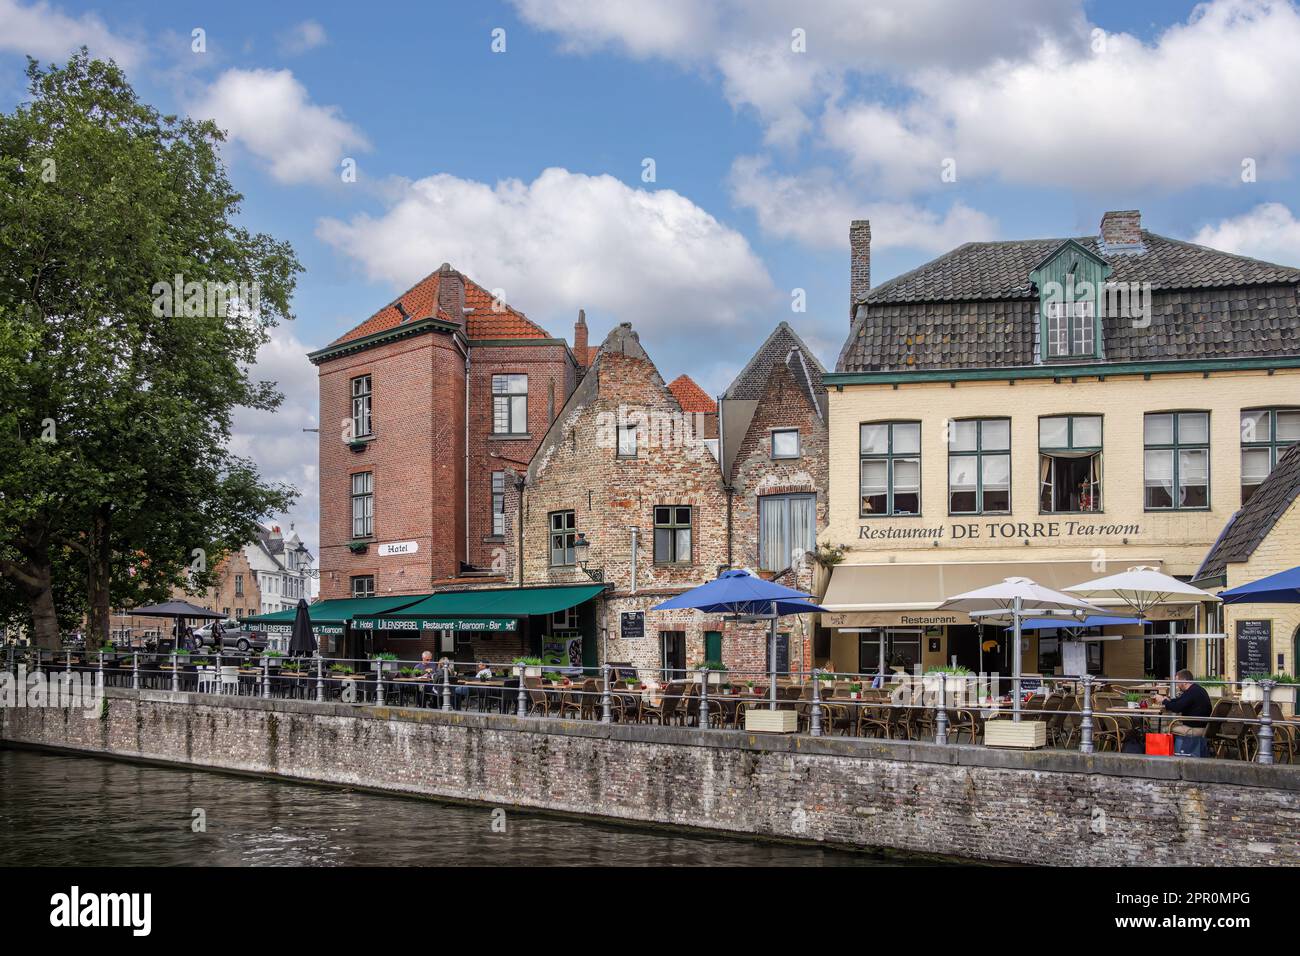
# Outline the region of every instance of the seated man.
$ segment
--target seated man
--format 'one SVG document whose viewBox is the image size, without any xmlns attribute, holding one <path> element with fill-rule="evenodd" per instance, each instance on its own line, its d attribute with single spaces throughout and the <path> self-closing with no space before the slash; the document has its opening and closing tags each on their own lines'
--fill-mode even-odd
<svg viewBox="0 0 1300 956">
<path fill-rule="evenodd" d="M 489 680 L 493 678 L 493 673 L 486 661 L 480 661 L 478 665 L 478 669 L 475 674 L 475 680 Z"/>
<path fill-rule="evenodd" d="M 1210 716 L 1212 709 L 1211 701 L 1205 689 L 1194 682 L 1192 673 L 1185 668 L 1175 674 L 1175 686 L 1179 693 L 1177 697 L 1172 698 L 1156 695 L 1155 700 L 1163 705 L 1166 712 L 1179 714 L 1186 718 L 1205 718 Z M 1185 719 L 1181 722 L 1184 726 L 1184 734 L 1190 736 L 1204 736 L 1206 725 L 1204 720 Z"/>
</svg>

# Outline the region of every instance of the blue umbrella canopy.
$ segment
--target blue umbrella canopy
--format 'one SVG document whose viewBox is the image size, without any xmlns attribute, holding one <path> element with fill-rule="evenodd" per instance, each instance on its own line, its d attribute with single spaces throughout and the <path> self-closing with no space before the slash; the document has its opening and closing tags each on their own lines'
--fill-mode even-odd
<svg viewBox="0 0 1300 956">
<path fill-rule="evenodd" d="M 813 603 L 811 595 L 764 579 L 747 570 L 730 570 L 724 572 L 715 580 L 699 586 L 655 606 L 652 610 L 694 609 L 709 613 L 731 614 L 749 616 L 772 617 L 774 602 L 776 617 L 813 612 L 824 612 L 825 609 Z"/>
<path fill-rule="evenodd" d="M 1300 603 L 1300 567 L 1295 567 L 1219 593 L 1224 603 L 1263 603 L 1267 604 Z"/>
<path fill-rule="evenodd" d="M 1058 618 L 1032 618 L 1022 621 L 1022 629 L 1033 630 L 1055 630 L 1060 629 L 1075 630 L 1083 628 L 1098 627 L 1116 625 L 1124 625 L 1143 624 L 1140 618 L 1093 615 L 1088 617 L 1081 621 Z M 1006 629 L 1013 630 L 1013 626 Z"/>
</svg>

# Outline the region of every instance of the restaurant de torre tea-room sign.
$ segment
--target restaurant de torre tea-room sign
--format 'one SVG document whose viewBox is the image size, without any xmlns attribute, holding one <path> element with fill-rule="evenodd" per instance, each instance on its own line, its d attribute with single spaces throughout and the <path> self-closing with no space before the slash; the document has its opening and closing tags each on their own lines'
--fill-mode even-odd
<svg viewBox="0 0 1300 956">
<path fill-rule="evenodd" d="M 1107 523 L 1071 518 L 1067 519 L 1026 522 L 990 520 L 951 523 L 927 526 L 909 525 L 878 525 L 873 522 L 861 524 L 859 531 L 859 540 L 881 540 L 898 541 L 907 540 L 932 541 L 937 546 L 946 541 L 991 541 L 1004 542 L 1040 539 L 1054 539 L 1136 537 L 1142 533 L 1141 523 Z"/>
</svg>

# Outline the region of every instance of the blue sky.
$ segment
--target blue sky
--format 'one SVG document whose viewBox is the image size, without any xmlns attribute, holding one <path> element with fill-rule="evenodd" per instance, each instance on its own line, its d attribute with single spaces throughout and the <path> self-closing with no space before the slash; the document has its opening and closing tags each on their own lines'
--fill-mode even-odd
<svg viewBox="0 0 1300 956">
<path fill-rule="evenodd" d="M 291 520 L 315 542 L 315 441 L 300 429 L 316 425 L 314 371 L 301 355 L 334 339 L 447 259 L 558 335 L 570 338 L 577 308 L 585 308 L 595 341 L 619 321 L 632 321 L 666 378 L 686 371 L 716 394 L 777 322 L 789 320 L 830 367 L 834 364 L 848 321 L 847 221 L 871 218 L 876 283 L 967 240 L 1092 234 L 1106 209 L 1140 208 L 1147 229 L 1300 265 L 1294 93 L 1300 86 L 1300 11 L 1285 1 L 1083 3 L 1078 0 L 813 0 L 795 5 L 771 0 L 537 0 L 427 4 L 0 1 L 0 100 L 7 110 L 24 97 L 23 53 L 57 61 L 80 43 L 122 62 L 139 93 L 162 109 L 214 116 L 232 135 L 225 154 L 249 226 L 292 241 L 304 264 L 292 325 L 278 330 L 258 367 L 288 395 L 279 414 L 240 417 L 236 445 L 305 493 Z M 340 161 L 356 160 L 356 182 L 342 182 Z M 791 311 L 796 288 L 806 295 L 806 312 Z M 504 31 L 504 52 L 493 51 L 494 31 Z"/>
</svg>

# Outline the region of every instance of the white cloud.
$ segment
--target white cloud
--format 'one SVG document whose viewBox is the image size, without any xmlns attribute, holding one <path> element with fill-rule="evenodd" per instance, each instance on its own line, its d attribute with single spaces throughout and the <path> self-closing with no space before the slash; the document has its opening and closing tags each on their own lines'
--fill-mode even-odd
<svg viewBox="0 0 1300 956">
<path fill-rule="evenodd" d="M 689 329 L 703 321 L 714 327 L 733 324 L 780 301 L 768 273 L 743 236 L 673 190 L 637 190 L 608 175 L 591 176 L 550 167 L 529 184 L 513 178 L 490 185 L 441 173 L 416 181 L 379 216 L 359 215 L 346 222 L 326 217 L 318 223 L 317 236 L 359 263 L 369 276 L 403 288 L 446 260 L 489 288 L 503 288 L 507 300 L 541 322 L 562 329 L 579 307 L 633 323 L 641 332 Z"/>
<path fill-rule="evenodd" d="M 309 19 L 294 25 L 278 37 L 278 45 L 281 52 L 287 55 L 298 55 L 324 45 L 329 41 L 324 27 L 317 21 Z"/>
<path fill-rule="evenodd" d="M 351 152 L 370 149 L 364 133 L 343 118 L 338 107 L 313 104 L 305 87 L 289 71 L 229 69 L 189 105 L 189 113 L 198 118 L 212 118 L 229 133 L 231 139 L 267 164 L 272 176 L 281 183 L 338 181 L 341 161 Z"/>
<path fill-rule="evenodd" d="M 309 349 L 283 325 L 271 329 L 271 339 L 259 351 L 257 362 L 250 370 L 250 378 L 260 381 L 274 381 L 284 396 L 282 404 L 273 412 L 239 408 L 234 415 L 230 451 L 256 462 L 264 479 L 293 484 L 301 493 L 291 513 L 273 517 L 286 531 L 291 522 L 313 554 L 319 556 L 318 434 L 301 429 L 318 427 L 318 379 L 316 370 L 305 357 Z"/>
<path fill-rule="evenodd" d="M 13 0 L 0 0 L 0 51 L 8 51 L 47 60 L 60 60 L 84 44 L 93 55 L 113 59 L 121 66 L 130 67 L 144 59 L 144 49 L 139 43 L 116 34 L 107 27 L 101 18 L 91 12 L 75 17 L 46 2 L 23 5 Z"/>
<path fill-rule="evenodd" d="M 953 203 L 943 215 L 908 202 L 868 200 L 854 193 L 827 169 L 817 169 L 794 176 L 770 173 L 766 159 L 743 156 L 733 164 L 730 181 L 733 200 L 739 207 L 752 209 L 764 234 L 795 240 L 811 247 L 839 248 L 847 245 L 848 223 L 855 218 L 871 220 L 873 249 L 909 248 L 929 252 L 946 251 L 961 243 L 995 238 L 997 231 L 994 219 L 960 202 Z"/>
<path fill-rule="evenodd" d="M 1244 213 L 1201 228 L 1193 240 L 1199 244 L 1286 265 L 1300 266 L 1300 222 L 1287 206 L 1277 203 L 1263 203 Z"/>
</svg>

